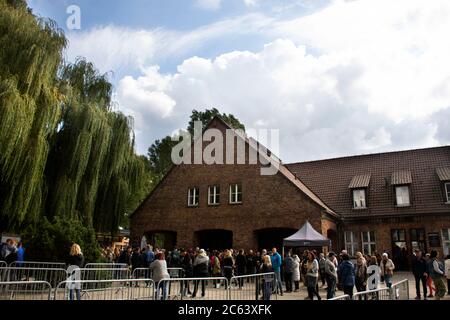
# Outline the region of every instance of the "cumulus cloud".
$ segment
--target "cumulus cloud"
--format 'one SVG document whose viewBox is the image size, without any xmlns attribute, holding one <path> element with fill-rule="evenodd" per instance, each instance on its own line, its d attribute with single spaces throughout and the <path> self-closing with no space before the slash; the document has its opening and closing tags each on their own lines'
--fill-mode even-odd
<svg viewBox="0 0 450 320">
<path fill-rule="evenodd" d="M 310 15 L 288 20 L 269 18 L 261 14 L 228 19 L 184 33 L 155 30 L 144 35 L 153 39 L 139 44 L 139 32 L 131 31 L 137 38 L 129 43 L 131 49 L 122 48 L 117 53 L 121 61 L 132 63 L 139 59 L 142 76 L 122 78 L 117 89 L 117 98 L 122 110 L 136 118 L 138 150 L 142 153 L 155 139 L 186 126 L 191 110 L 216 107 L 223 112 L 234 114 L 250 128 L 279 128 L 281 141 L 280 156 L 286 162 L 436 145 L 450 142 L 449 118 L 450 84 L 450 43 L 447 39 L 450 28 L 450 5 L 449 1 L 386 0 L 372 1 L 355 1 L 334 1 L 326 8 Z M 164 75 L 158 68 L 156 56 L 165 56 L 184 51 L 187 55 L 193 47 L 207 46 L 210 40 L 222 39 L 225 34 L 245 34 L 263 35 L 267 38 L 266 45 L 259 50 L 226 52 L 210 59 L 196 56 L 182 59 L 176 71 Z M 119 32 L 114 41 L 127 41 L 127 36 L 121 36 Z"/>
</svg>

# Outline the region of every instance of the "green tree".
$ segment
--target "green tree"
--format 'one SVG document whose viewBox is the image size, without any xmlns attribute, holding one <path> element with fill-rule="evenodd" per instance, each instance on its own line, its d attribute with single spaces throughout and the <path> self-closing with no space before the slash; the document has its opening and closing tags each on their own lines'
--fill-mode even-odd
<svg viewBox="0 0 450 320">
<path fill-rule="evenodd" d="M 22 0 L 0 0 L 0 231 L 21 232 L 29 248 L 28 254 L 37 258 L 54 260 L 64 258 L 71 244 L 77 241 L 90 261 L 97 259 L 99 251 L 95 239 L 95 231 L 117 233 L 119 224 L 126 222 L 126 213 L 134 211 L 152 186 L 153 180 L 146 157 L 136 155 L 134 148 L 133 120 L 114 110 L 111 97 L 112 87 L 107 74 L 100 74 L 91 62 L 81 59 L 72 64 L 63 62 L 62 53 L 67 41 L 54 22 L 36 18 Z"/>
<path fill-rule="evenodd" d="M 161 140 L 157 140 L 152 144 L 148 150 L 148 156 L 150 164 L 150 169 L 154 177 L 155 182 L 159 182 L 165 175 L 168 172 L 172 165 L 171 155 L 172 149 L 179 141 L 172 141 L 172 136 L 167 136 Z M 187 130 L 193 137 L 194 131 L 194 121 L 201 121 L 204 128 L 215 116 L 219 116 L 234 129 L 241 129 L 245 131 L 245 127 L 233 114 L 222 114 L 215 108 L 202 111 L 193 110 L 188 125 Z"/>
</svg>

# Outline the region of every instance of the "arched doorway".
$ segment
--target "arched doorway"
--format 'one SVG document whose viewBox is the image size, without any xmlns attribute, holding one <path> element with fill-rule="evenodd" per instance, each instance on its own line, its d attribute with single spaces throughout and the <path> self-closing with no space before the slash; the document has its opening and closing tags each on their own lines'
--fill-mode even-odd
<svg viewBox="0 0 450 320">
<path fill-rule="evenodd" d="M 232 231 L 219 229 L 214 229 L 210 230 L 202 230 L 195 232 L 195 236 L 196 242 L 198 247 L 205 249 L 214 250 L 218 250 L 231 249 L 233 245 L 233 235 Z"/>
<path fill-rule="evenodd" d="M 171 231 L 149 231 L 151 232 L 146 232 L 145 235 L 147 240 L 147 244 L 151 245 L 155 248 L 162 248 L 168 250 L 172 250 L 175 248 L 177 239 L 177 232 Z"/>
<path fill-rule="evenodd" d="M 269 250 L 276 247 L 280 253 L 283 245 L 283 239 L 288 237 L 295 233 L 298 230 L 291 228 L 265 228 L 267 229 L 256 230 L 255 233 L 257 240 L 258 246 L 258 250 L 266 249 Z"/>
</svg>

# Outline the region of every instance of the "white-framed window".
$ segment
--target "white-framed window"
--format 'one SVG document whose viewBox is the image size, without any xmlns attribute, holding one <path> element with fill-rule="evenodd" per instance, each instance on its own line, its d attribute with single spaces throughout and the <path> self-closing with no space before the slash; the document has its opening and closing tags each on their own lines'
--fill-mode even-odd
<svg viewBox="0 0 450 320">
<path fill-rule="evenodd" d="M 242 186 L 239 184 L 233 184 L 231 185 L 230 186 L 230 203 L 233 204 L 242 203 Z"/>
<path fill-rule="evenodd" d="M 450 229 L 442 229 L 442 238 L 443 252 L 444 256 L 447 256 L 449 253 L 450 255 Z"/>
<path fill-rule="evenodd" d="M 355 232 L 351 231 L 345 231 L 344 236 L 345 245 L 345 249 L 349 255 L 353 257 L 356 253 L 358 250 L 358 243 L 357 241 Z"/>
<path fill-rule="evenodd" d="M 198 206 L 199 202 L 199 188 L 197 187 L 193 188 L 189 188 L 188 191 L 188 206 L 194 207 L 192 206 Z"/>
<path fill-rule="evenodd" d="M 372 255 L 376 250 L 376 244 L 375 231 L 363 231 L 365 232 L 361 232 L 362 248 L 362 252 L 363 254 Z"/>
<path fill-rule="evenodd" d="M 396 200 L 396 205 L 399 206 L 409 206 L 410 204 L 410 199 L 409 186 L 397 186 L 396 188 L 395 186 Z"/>
<path fill-rule="evenodd" d="M 220 186 L 210 186 L 208 189 L 208 205 L 216 205 L 220 204 Z"/>
<path fill-rule="evenodd" d="M 364 189 L 354 189 L 353 192 L 353 208 L 358 209 L 362 208 L 366 208 L 366 193 Z"/>
<path fill-rule="evenodd" d="M 450 203 L 450 182 L 446 182 L 448 183 L 445 183 L 445 188 L 446 198 L 446 202 L 449 203 Z"/>
</svg>

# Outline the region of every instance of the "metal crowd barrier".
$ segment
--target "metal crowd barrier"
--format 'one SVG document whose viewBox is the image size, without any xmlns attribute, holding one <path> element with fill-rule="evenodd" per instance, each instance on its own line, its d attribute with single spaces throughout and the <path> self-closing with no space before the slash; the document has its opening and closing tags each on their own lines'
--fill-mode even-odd
<svg viewBox="0 0 450 320">
<path fill-rule="evenodd" d="M 409 300 L 409 281 L 406 279 L 394 284 L 393 284 L 391 288 L 382 288 L 374 290 L 370 290 L 361 292 L 358 292 L 353 295 L 353 300 Z"/>
<path fill-rule="evenodd" d="M 57 286 L 58 283 L 67 279 L 67 270 L 59 268 L 49 268 L 45 269 L 41 268 L 17 267 L 10 267 L 6 268 L 0 268 L 0 273 L 2 276 L 2 282 L 19 282 L 24 281 L 28 282 L 31 281 L 48 282 L 53 288 Z"/>
<path fill-rule="evenodd" d="M 4 261 L 0 261 L 0 268 L 4 268 L 7 267 L 7 263 Z"/>
<path fill-rule="evenodd" d="M 79 294 L 80 300 L 153 300 L 155 292 L 155 285 L 152 279 L 115 279 L 113 280 L 67 280 L 62 282 L 57 285 L 53 299 L 56 300 L 77 300 L 77 293 Z"/>
<path fill-rule="evenodd" d="M 208 277 L 206 278 L 179 278 L 163 279 L 156 284 L 157 290 L 155 295 L 155 299 L 172 300 L 194 300 L 198 299 L 207 300 L 229 300 L 229 289 L 228 280 L 223 277 Z M 217 283 L 222 283 L 225 285 L 221 287 L 216 286 Z M 166 294 L 164 294 L 164 286 L 165 290 Z"/>
<path fill-rule="evenodd" d="M 79 270 L 80 280 L 115 280 L 130 279 L 131 274 L 129 269 L 127 268 L 81 268 L 77 270 Z"/>
<path fill-rule="evenodd" d="M 343 295 L 329 299 L 326 301 L 337 300 L 351 300 L 350 296 L 346 294 L 344 295 Z"/>
<path fill-rule="evenodd" d="M 12 282 L 0 282 L 0 300 L 49 300 L 51 297 L 52 287 L 50 283 L 45 281 L 16 281 Z"/>
<path fill-rule="evenodd" d="M 266 273 L 249 275 L 235 276 L 231 278 L 230 283 L 230 300 L 262 300 L 264 297 L 264 290 L 268 290 L 271 294 L 267 294 L 266 298 L 273 299 L 277 300 L 277 293 L 274 289 L 275 274 L 273 273 Z"/>
<path fill-rule="evenodd" d="M 132 278 L 135 279 L 143 279 L 152 278 L 152 273 L 149 268 L 137 268 L 133 270 L 132 274 Z M 184 276 L 184 269 L 182 268 L 167 268 L 170 278 L 183 278 Z"/>
<path fill-rule="evenodd" d="M 25 261 L 15 261 L 8 266 L 13 268 L 20 267 L 32 268 L 49 269 L 66 269 L 66 266 L 67 267 L 65 263 L 55 262 L 45 262 Z"/>
<path fill-rule="evenodd" d="M 88 263 L 83 267 L 86 269 L 92 268 L 95 269 L 105 268 L 108 269 L 116 268 L 123 269 L 128 268 L 128 265 L 125 263 Z"/>
<path fill-rule="evenodd" d="M 394 300 L 409 300 L 409 281 L 406 279 L 392 285 L 392 296 Z"/>
</svg>

